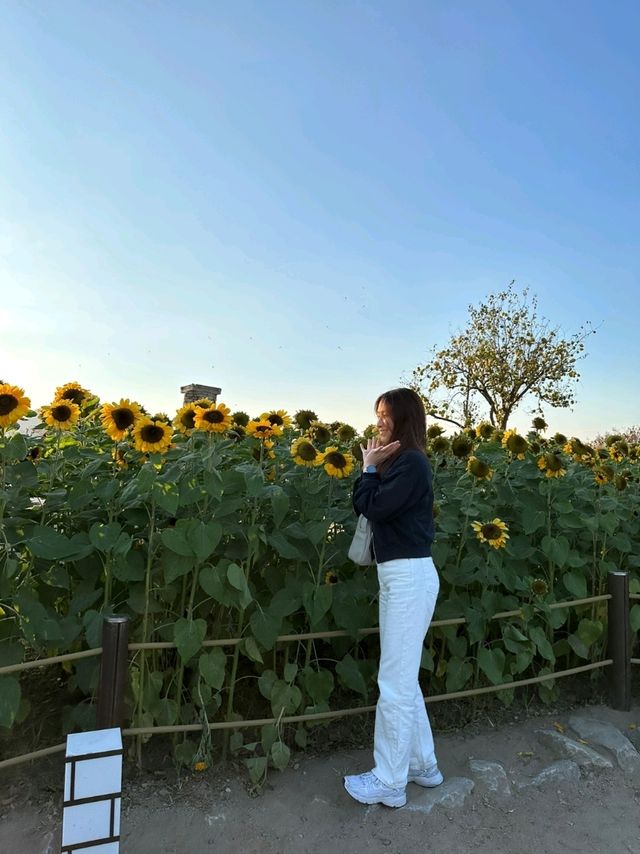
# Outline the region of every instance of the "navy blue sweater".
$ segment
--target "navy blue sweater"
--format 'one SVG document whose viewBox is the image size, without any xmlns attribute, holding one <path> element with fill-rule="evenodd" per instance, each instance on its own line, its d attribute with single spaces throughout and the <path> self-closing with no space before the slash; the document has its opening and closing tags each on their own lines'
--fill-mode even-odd
<svg viewBox="0 0 640 854">
<path fill-rule="evenodd" d="M 375 556 L 378 563 L 400 558 L 417 558 L 431 555 L 431 547 L 434 537 L 432 473 L 430 465 L 426 456 L 418 450 L 409 449 L 400 453 L 383 473 L 363 473 L 354 483 L 353 502 L 355 511 L 371 521 Z"/>
</svg>

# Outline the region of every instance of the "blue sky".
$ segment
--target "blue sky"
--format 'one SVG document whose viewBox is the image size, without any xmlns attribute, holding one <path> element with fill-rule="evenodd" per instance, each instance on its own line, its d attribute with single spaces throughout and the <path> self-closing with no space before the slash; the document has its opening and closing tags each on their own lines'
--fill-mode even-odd
<svg viewBox="0 0 640 854">
<path fill-rule="evenodd" d="M 640 58 L 640 6 L 635 2 L 403 2 L 399 0 L 235 0 L 231 2 L 44 2 L 8 0 L 0 33 L 0 261 L 0 377 L 25 387 L 35 405 L 47 403 L 55 386 L 76 378 L 107 400 L 128 396 L 172 413 L 181 401 L 179 386 L 194 381 L 223 387 L 222 401 L 255 414 L 270 408 L 313 408 L 323 418 L 367 425 L 376 394 L 392 386 L 465 323 L 467 307 L 514 280 L 538 295 L 540 312 L 569 334 L 589 320 L 599 329 L 589 343 L 575 410 L 546 411 L 552 428 L 583 436 L 640 422 L 638 242 L 640 231 Z M 513 423 L 525 430 L 531 415 L 522 410 Z"/>
</svg>

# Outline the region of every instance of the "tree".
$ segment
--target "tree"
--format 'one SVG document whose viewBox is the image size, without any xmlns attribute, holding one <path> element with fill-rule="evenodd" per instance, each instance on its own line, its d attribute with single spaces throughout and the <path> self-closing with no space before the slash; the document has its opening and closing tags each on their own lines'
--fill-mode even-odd
<svg viewBox="0 0 640 854">
<path fill-rule="evenodd" d="M 453 337 L 442 351 L 433 346 L 430 359 L 413 370 L 409 383 L 423 398 L 428 415 L 462 428 L 469 427 L 483 414 L 496 427 L 504 430 L 513 413 L 527 397 L 536 399 L 535 411 L 541 412 L 542 403 L 558 409 L 570 407 L 575 403 L 574 387 L 580 376 L 576 369 L 576 362 L 585 357 L 585 338 L 595 332 L 588 323 L 570 337 L 564 337 L 557 327 L 552 328 L 546 319 L 538 317 L 537 298 L 526 287 L 520 294 L 511 282 L 507 289 L 492 294 L 477 307 L 469 305 L 469 320 L 465 329 Z"/>
</svg>

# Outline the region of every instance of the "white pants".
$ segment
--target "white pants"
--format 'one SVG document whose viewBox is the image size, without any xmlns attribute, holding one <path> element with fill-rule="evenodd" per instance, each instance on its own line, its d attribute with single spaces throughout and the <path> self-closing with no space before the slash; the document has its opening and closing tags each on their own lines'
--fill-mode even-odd
<svg viewBox="0 0 640 854">
<path fill-rule="evenodd" d="M 432 732 L 418 679 L 423 643 L 435 606 L 439 590 L 439 578 L 431 557 L 392 560 L 378 564 L 379 593 L 379 617 L 381 652 L 378 677 L 379 695 L 376 710 L 374 744 L 374 774 L 386 785 L 398 788 L 405 788 L 409 769 L 424 770 L 436 765 Z"/>
</svg>

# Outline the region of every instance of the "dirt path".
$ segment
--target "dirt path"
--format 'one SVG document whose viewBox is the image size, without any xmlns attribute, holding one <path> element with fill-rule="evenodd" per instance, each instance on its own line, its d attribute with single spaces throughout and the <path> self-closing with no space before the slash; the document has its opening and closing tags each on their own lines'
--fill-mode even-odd
<svg viewBox="0 0 640 854">
<path fill-rule="evenodd" d="M 613 769 L 582 770 L 578 781 L 519 789 L 558 758 L 539 742 L 535 732 L 542 728 L 568 729 L 568 716 L 535 718 L 494 728 L 488 726 L 476 734 L 439 736 L 436 741 L 442 770 L 448 780 L 472 777 L 468 761 L 473 758 L 501 762 L 511 782 L 511 796 L 486 795 L 478 783 L 461 805 L 430 805 L 435 794 L 410 785 L 408 805 L 400 810 L 361 806 L 350 800 L 342 788 L 342 775 L 370 769 L 370 751 L 352 750 L 314 758 L 300 755 L 284 773 L 272 772 L 265 792 L 259 798 L 248 795 L 245 777 L 234 772 L 210 772 L 173 783 L 162 770 L 142 776 L 127 774 L 124 790 L 121 854 L 342 854 L 401 853 L 427 851 L 433 854 L 503 854 L 538 854 L 628 852 L 640 854 L 640 774 L 624 773 L 604 747 L 596 750 L 613 761 Z M 60 763 L 47 766 L 32 766 L 30 775 L 4 775 L 0 780 L 0 853 L 5 854 L 58 854 L 61 784 Z M 635 725 L 640 726 L 640 706 L 627 713 L 616 713 L 604 706 L 585 708 L 584 715 L 614 724 L 619 731 L 637 740 Z"/>
</svg>

